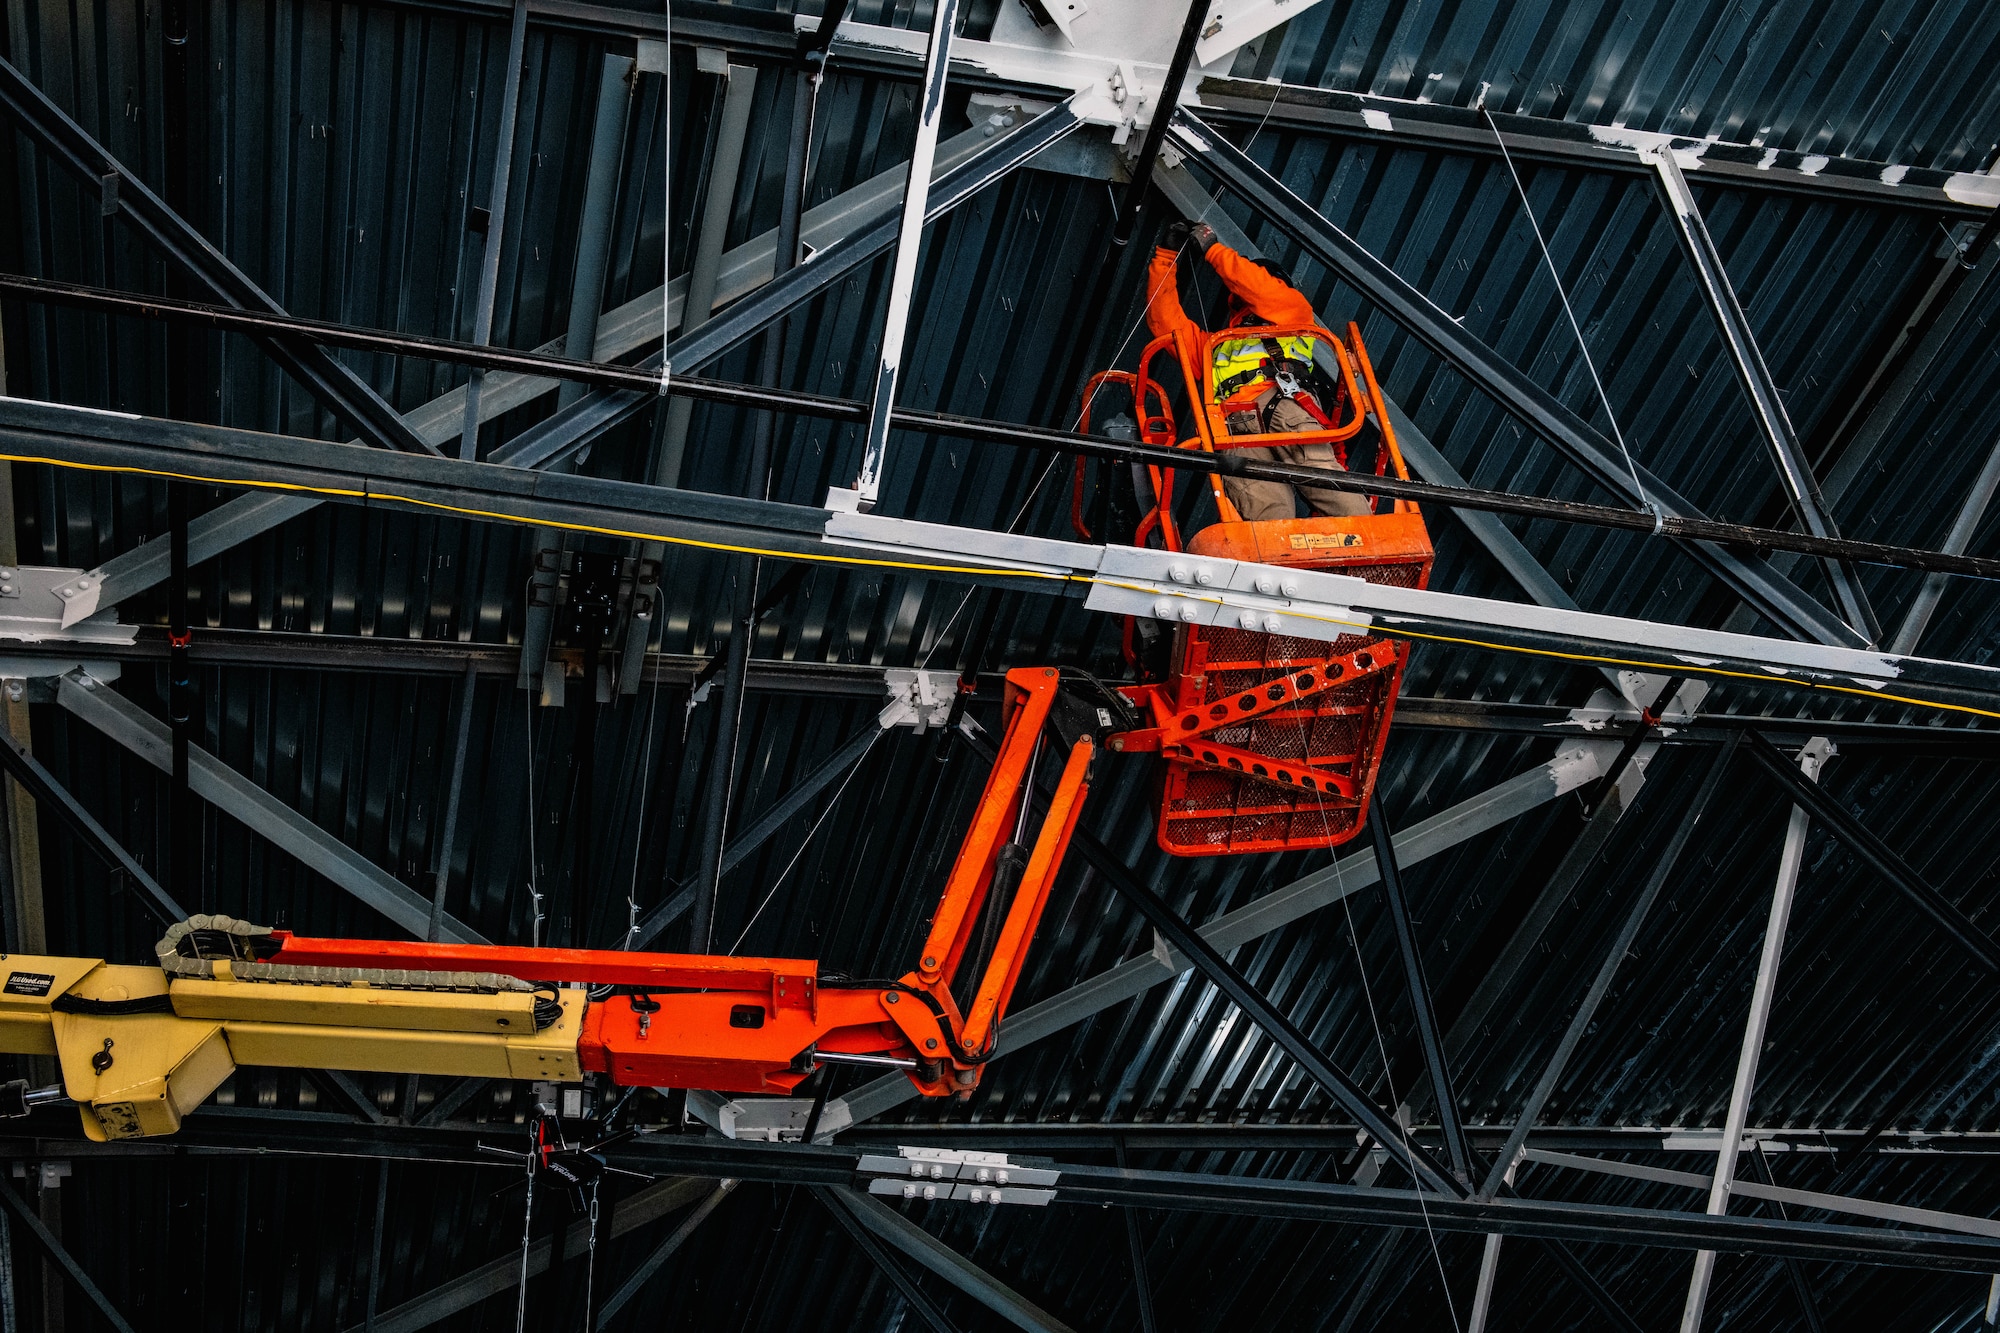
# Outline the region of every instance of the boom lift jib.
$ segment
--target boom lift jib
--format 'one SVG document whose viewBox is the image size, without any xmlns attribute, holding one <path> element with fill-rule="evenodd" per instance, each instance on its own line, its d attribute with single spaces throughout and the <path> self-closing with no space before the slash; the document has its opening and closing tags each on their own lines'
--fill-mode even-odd
<svg viewBox="0 0 2000 1333">
<path fill-rule="evenodd" d="M 86 1136 L 99 1141 L 170 1133 L 240 1065 L 472 1076 L 575 1083 L 594 1075 L 624 1086 L 690 1087 L 742 1093 L 787 1093 L 823 1063 L 900 1068 L 924 1096 L 970 1095 L 989 1059 L 1088 787 L 1099 722 L 1096 710 L 1063 698 L 1057 670 L 1027 667 L 1007 674 L 1002 744 L 913 971 L 892 980 L 836 981 L 809 960 L 311 938 L 220 917 L 197 917 L 172 929 L 159 945 L 159 966 L 122 966 L 96 959 L 13 955 L 0 960 L 0 1051 L 58 1057 L 64 1095 L 80 1107 Z M 1051 739 L 1064 755 L 1059 782 L 1032 842 L 1026 842 L 1036 754 Z M 976 937 L 988 901 L 1000 918 L 988 951 Z M 16 1112 L 57 1095 L 15 1084 Z M 974 965 L 980 971 L 962 1007 L 953 984 Z"/>
</svg>

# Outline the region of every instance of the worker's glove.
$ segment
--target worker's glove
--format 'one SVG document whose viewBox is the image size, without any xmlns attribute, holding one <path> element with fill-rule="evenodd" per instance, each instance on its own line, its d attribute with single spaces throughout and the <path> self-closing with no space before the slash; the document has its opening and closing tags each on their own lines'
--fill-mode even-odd
<svg viewBox="0 0 2000 1333">
<path fill-rule="evenodd" d="M 1161 243 L 1162 248 L 1178 251 L 1185 246 L 1191 231 L 1191 224 L 1185 221 L 1175 221 L 1166 228 Z"/>
<path fill-rule="evenodd" d="M 1197 253 L 1204 254 L 1217 240 L 1216 231 L 1206 223 L 1197 223 L 1190 228 L 1188 237 Z"/>
</svg>

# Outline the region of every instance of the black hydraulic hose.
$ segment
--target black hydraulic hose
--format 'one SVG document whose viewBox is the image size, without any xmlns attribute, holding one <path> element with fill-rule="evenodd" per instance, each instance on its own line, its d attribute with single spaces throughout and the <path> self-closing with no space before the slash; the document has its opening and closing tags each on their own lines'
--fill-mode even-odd
<svg viewBox="0 0 2000 1333">
<path fill-rule="evenodd" d="M 1654 515 L 1649 511 L 1341 471 L 1324 471 L 1250 459 L 1235 451 L 1209 453 L 952 414 L 897 408 L 891 419 L 895 429 L 1023 448 L 1358 493 L 1458 509 L 1491 512 L 1649 534 L 1708 542 L 1759 552 L 1786 551 L 1914 570 L 2000 580 L 2000 560 L 1698 518 Z M 336 346 L 585 383 L 604 388 L 657 395 L 658 371 L 310 321 L 1 274 L 0 294 L 156 319 L 184 319 L 247 332 L 286 332 Z M 867 403 L 676 373 L 669 391 L 705 401 L 764 411 L 784 410 L 835 421 L 866 422 Z"/>
</svg>

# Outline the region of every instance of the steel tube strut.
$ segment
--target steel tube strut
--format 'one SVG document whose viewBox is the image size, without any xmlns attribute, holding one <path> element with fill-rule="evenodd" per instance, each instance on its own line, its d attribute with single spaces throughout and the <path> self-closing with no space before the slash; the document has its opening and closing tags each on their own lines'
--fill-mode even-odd
<svg viewBox="0 0 2000 1333">
<path fill-rule="evenodd" d="M 863 458 L 855 485 L 863 508 L 872 507 L 878 496 L 908 323 L 938 134 L 949 71 L 949 59 L 959 7 L 958 0 L 936 0 L 923 78 L 916 92 L 918 113 L 915 143 L 905 192 L 870 418 L 865 437 Z"/>
<path fill-rule="evenodd" d="M 477 689 L 477 666 L 475 661 L 468 659 L 460 689 L 460 704 L 454 734 L 453 758 L 439 840 L 438 861 L 428 926 L 424 938 L 433 943 L 442 941 L 447 892 L 450 880 L 456 826 L 459 813 Z"/>
<path fill-rule="evenodd" d="M 131 1325 L 103 1291 L 61 1243 L 59 1239 L 26 1204 L 11 1186 L 0 1184 L 0 1201 L 28 1230 L 33 1239 L 56 1264 L 61 1267 L 116 1333 L 135 1333 Z"/>
<path fill-rule="evenodd" d="M 705 952 L 710 948 L 722 874 L 721 863 L 736 779 L 737 759 L 749 657 L 758 622 L 754 609 L 762 562 L 756 557 L 736 563 L 726 675 L 714 727 L 714 753 L 720 764 L 719 780 L 711 782 L 704 806 L 693 914 L 689 923 L 690 948 Z M 717 134 L 715 157 L 682 324 L 685 333 L 707 322 L 712 305 L 757 81 L 756 67 L 728 65 L 722 119 Z M 683 396 L 668 403 L 665 432 L 655 478 L 661 485 L 678 485 L 693 403 Z M 751 494 L 762 499 L 765 485 L 753 458 Z M 776 261 L 780 274 L 788 266 L 780 255 Z M 764 414 L 758 429 L 766 429 L 769 414 Z"/>
<path fill-rule="evenodd" d="M 1211 6 L 1209 0 L 1190 0 L 1181 32 L 1161 86 L 1154 97 L 1150 120 L 1124 195 L 1124 204 L 1115 223 L 1112 238 L 1114 246 L 1123 247 L 1131 241 L 1142 216 L 1161 148 L 1179 102 L 1183 84 Z"/>
<path fill-rule="evenodd" d="M 722 107 L 715 134 L 712 161 L 690 267 L 680 329 L 683 337 L 707 323 L 712 314 L 758 80 L 757 67 L 725 64 Z M 654 478 L 658 485 L 679 486 L 693 403 L 683 395 L 669 402 Z"/>
<path fill-rule="evenodd" d="M 432 903 L 340 840 L 204 750 L 190 746 L 189 765 L 192 793 L 234 818 L 323 877 L 415 935 L 427 930 Z M 76 671 L 61 677 L 56 702 L 160 771 L 170 771 L 172 742 L 169 728 L 115 691 Z M 478 934 L 448 914 L 443 919 L 443 929 L 448 939 L 479 940 Z"/>
<path fill-rule="evenodd" d="M 24 132 L 88 188 L 101 189 L 107 180 L 115 182 L 117 207 L 157 249 L 179 263 L 219 300 L 238 309 L 282 316 L 282 307 L 11 64 L 0 59 L 0 103 Z M 323 348 L 290 337 L 260 337 L 266 352 L 309 390 L 322 405 L 352 426 L 367 443 L 406 452 L 436 454 L 363 379 Z"/>
<path fill-rule="evenodd" d="M 1657 505 L 1669 516 L 1701 517 L 1693 505 L 1641 468 L 1637 485 L 1610 442 L 1545 389 L 1444 312 L 1394 270 L 1326 220 L 1221 135 L 1190 113 L 1180 112 L 1171 132 L 1177 144 L 1292 238 L 1520 420 L 1549 441 L 1600 486 L 1637 507 Z M 1688 554 L 1789 634 L 1825 643 L 1863 646 L 1865 639 L 1788 581 L 1762 565 L 1704 544 L 1688 545 Z"/>
<path fill-rule="evenodd" d="M 586 361 L 596 359 L 596 337 L 601 316 L 615 201 L 635 78 L 633 58 L 607 53 L 603 59 L 578 231 L 579 236 L 563 350 L 567 358 Z M 569 382 L 558 391 L 558 407 L 565 407 L 583 394 L 583 386 Z"/>
<path fill-rule="evenodd" d="M 609 411 L 589 425 L 597 433 L 624 419 L 629 405 L 658 390 L 657 371 L 311 321 L 251 313 L 1 273 L 0 294 L 146 318 L 184 320 L 247 331 L 282 329 L 325 343 L 624 390 L 595 403 L 586 399 L 508 444 L 505 456 L 489 460 L 526 468 L 540 466 L 577 443 L 537 444 L 536 440 L 564 437 L 556 422 Z M 1651 534 L 1655 516 L 1633 509 L 1359 473 L 1329 473 L 1244 458 L 1233 452 L 1215 454 L 1155 447 L 1105 437 L 939 412 L 896 408 L 891 423 L 894 429 L 1045 451 L 1335 489 L 1477 512 L 1503 513 Z M 2000 579 L 2000 559 L 1810 534 L 1700 518 L 1668 516 L 1661 527 L 1665 536 L 1770 551 L 1786 551 L 1949 574 Z M 858 423 L 866 422 L 870 408 L 852 400 L 677 374 L 669 392 L 704 401 Z M 731 306 L 690 339 L 702 340 L 758 298 L 752 297 Z M 821 264 L 838 263 L 831 246 L 800 272 L 821 275 Z M 747 325 L 731 334 L 732 342 L 756 331 Z M 1400 439 L 1406 432 L 1392 405 Z M 710 357 L 725 349 L 704 345 Z"/>
<path fill-rule="evenodd" d="M 520 1254 L 502 1256 L 379 1313 L 372 1333 L 417 1333 L 518 1285 L 525 1271 Z M 713 1183 L 710 1179 L 662 1179 L 617 1202 L 599 1241 L 616 1240 L 701 1198 Z M 587 1255 L 589 1248 L 589 1221 L 585 1219 L 570 1223 L 557 1234 L 538 1237 L 528 1249 L 525 1276 L 534 1278 L 565 1262 Z M 366 1324 L 350 1325 L 343 1333 L 366 1333 Z"/>
<path fill-rule="evenodd" d="M 1946 554 L 1959 554 L 1967 549 L 2000 483 L 2000 440 L 1996 440 L 1970 490 L 1963 501 L 1942 549 Z M 1932 573 L 1926 577 L 1889 646 L 1891 652 L 1905 655 L 1914 653 L 1945 590 L 1946 582 L 1942 574 Z"/>
<path fill-rule="evenodd" d="M 11 733 L 0 727 L 0 766 L 36 799 L 41 808 L 48 810 L 76 833 L 111 869 L 123 873 L 140 893 L 144 905 L 164 923 L 169 925 L 187 918 L 188 913 L 39 761 Z"/>
<path fill-rule="evenodd" d="M 1125 1217 L 1128 1247 L 1130 1251 L 1133 1291 L 1141 1333 L 1159 1333 L 1154 1308 L 1152 1288 L 1146 1261 L 1146 1247 L 1142 1237 L 1138 1209 L 1125 1209 Z M 1113 1139 L 1116 1165 L 1122 1170 L 1128 1166 L 1125 1140 L 1120 1136 Z"/>
<path fill-rule="evenodd" d="M 715 1189 L 657 1245 L 596 1312 L 594 1327 L 600 1333 L 659 1270 L 665 1263 L 737 1187 L 736 1180 L 726 1178 L 717 1182 Z"/>
<path fill-rule="evenodd" d="M 872 1196 L 838 1184 L 829 1193 L 862 1227 L 1026 1333 L 1073 1333 L 1069 1326 L 1024 1298 L 892 1208 Z"/>
<path fill-rule="evenodd" d="M 853 767 L 880 734 L 880 728 L 872 728 L 844 745 L 841 750 L 786 792 L 775 805 L 725 847 L 720 869 L 724 875 L 739 865 L 823 790 Z M 624 947 L 641 950 L 692 906 L 695 896 L 694 886 L 680 889 L 641 920 Z"/>
<path fill-rule="evenodd" d="M 1390 918 L 1394 929 L 1418 1035 L 1453 1172 L 1469 1185 L 1474 1162 L 1466 1141 L 1448 1071 L 1443 1046 L 1405 892 L 1381 796 L 1377 790 L 1368 813 L 1372 842 Z"/>
<path fill-rule="evenodd" d="M 840 1192 L 831 1186 L 814 1186 L 810 1189 L 814 1196 L 926 1324 L 936 1333 L 959 1333 L 945 1312 L 916 1283 L 902 1265 L 885 1247 L 882 1241 L 849 1210 Z"/>
<path fill-rule="evenodd" d="M 1788 922 L 1802 863 L 1808 825 L 1807 813 L 1795 805 L 1791 810 L 1731 1094 L 1706 1209 L 1709 1216 L 1725 1216 L 1773 1001 Z M 1717 1253 L 1704 1249 L 1697 1252 L 1681 1323 L 1682 1333 L 1699 1333 Z M 1805 746 L 1797 760 L 1802 779 L 1814 782 L 1829 750 L 1822 740 Z"/>
<path fill-rule="evenodd" d="M 1653 160 L 1667 212 L 1702 295 L 1711 312 L 1791 506 L 1806 530 L 1816 536 L 1836 538 L 1840 535 L 1809 464 L 1800 447 L 1779 392 L 1697 204 L 1671 150 L 1655 153 Z M 1835 559 L 1821 562 L 1844 620 L 1873 642 L 1880 632 L 1854 570 Z"/>
<path fill-rule="evenodd" d="M 492 176 L 490 183 L 487 226 L 483 238 L 482 258 L 472 341 L 482 345 L 490 342 L 497 290 L 518 114 L 527 22 L 528 0 L 514 0 Z M 479 400 L 484 372 L 475 371 L 466 388 L 464 422 L 458 452 L 460 459 L 475 459 L 480 422 Z"/>
</svg>

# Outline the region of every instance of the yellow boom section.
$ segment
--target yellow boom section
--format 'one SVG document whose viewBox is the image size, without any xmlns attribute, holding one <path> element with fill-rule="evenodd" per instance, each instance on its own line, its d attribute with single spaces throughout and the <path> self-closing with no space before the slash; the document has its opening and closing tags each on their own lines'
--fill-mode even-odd
<svg viewBox="0 0 2000 1333">
<path fill-rule="evenodd" d="M 169 979 L 159 968 L 112 965 L 89 959 L 4 954 L 0 959 L 0 1051 L 58 1056 L 67 1095 L 78 1104 L 86 1136 L 100 1141 L 171 1133 L 239 1064 L 374 1072 L 434 1074 L 575 1082 L 582 1077 L 578 1048 L 586 997 L 578 990 L 560 990 L 561 1018 L 537 1032 L 532 994 L 395 989 L 356 982 L 342 985 L 239 981 L 221 964 L 217 980 Z M 171 1012 L 103 1013 L 103 1007 L 143 1007 L 164 997 Z M 59 1012 L 55 1001 L 66 996 L 71 1009 L 87 1006 L 98 1012 Z"/>
</svg>

